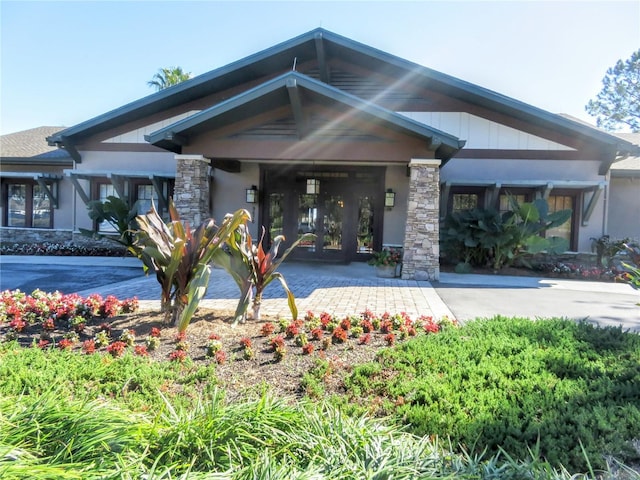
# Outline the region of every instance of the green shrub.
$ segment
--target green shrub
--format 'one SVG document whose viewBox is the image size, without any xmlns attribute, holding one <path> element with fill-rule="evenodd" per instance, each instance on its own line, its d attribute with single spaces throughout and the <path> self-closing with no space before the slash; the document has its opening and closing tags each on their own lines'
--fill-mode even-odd
<svg viewBox="0 0 640 480">
<path fill-rule="evenodd" d="M 589 459 L 599 468 L 605 465 L 604 454 L 630 461 L 637 461 L 639 453 L 631 447 L 631 441 L 640 437 L 640 337 L 617 328 L 597 328 L 586 323 L 576 323 L 566 320 L 542 320 L 535 322 L 524 319 L 496 319 L 475 321 L 459 329 L 449 329 L 440 335 L 420 337 L 393 349 L 382 351 L 374 364 L 356 367 L 346 382 L 352 402 L 376 406 L 383 415 L 393 415 L 396 421 L 418 435 L 440 435 L 476 454 L 486 449 L 492 455 L 503 449 L 515 458 L 524 459 L 530 454 L 527 449 L 539 442 L 540 454 L 554 465 L 561 465 L 583 472 L 587 467 L 580 441 Z"/>
<path fill-rule="evenodd" d="M 194 397 L 205 382 L 210 382 L 212 377 L 209 367 L 186 366 L 167 362 L 162 364 L 129 354 L 116 358 L 105 355 L 84 355 L 56 349 L 44 350 L 37 348 L 21 348 L 14 342 L 0 343 L 0 393 L 7 396 L 28 395 L 37 396 L 51 389 L 52 385 L 57 385 L 68 394 L 81 399 L 110 398 L 133 409 L 150 410 L 157 410 L 164 405 L 158 391 L 169 391 L 176 396 L 176 403 L 188 402 L 188 397 Z"/>
</svg>

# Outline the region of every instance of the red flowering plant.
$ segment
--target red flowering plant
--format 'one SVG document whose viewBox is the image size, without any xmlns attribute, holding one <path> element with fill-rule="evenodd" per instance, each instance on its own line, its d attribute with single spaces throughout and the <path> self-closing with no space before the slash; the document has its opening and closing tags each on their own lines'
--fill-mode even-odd
<svg viewBox="0 0 640 480">
<path fill-rule="evenodd" d="M 381 251 L 372 253 L 372 258 L 368 262 L 369 265 L 376 266 L 395 266 L 402 262 L 402 254 L 400 250 L 392 248 L 384 247 Z"/>
<path fill-rule="evenodd" d="M 263 324 L 260 330 L 262 335 L 266 337 L 270 335 L 275 331 L 275 327 L 272 323 L 268 322 L 264 324 Z"/>
<path fill-rule="evenodd" d="M 91 354 L 95 353 L 96 348 L 96 344 L 94 340 L 93 339 L 89 339 L 85 341 L 84 340 L 82 347 L 83 352 L 88 355 Z"/>
<path fill-rule="evenodd" d="M 348 332 L 341 327 L 339 326 L 333 330 L 332 335 L 333 343 L 343 343 L 347 340 L 348 336 Z"/>
<path fill-rule="evenodd" d="M 183 350 L 173 350 L 169 355 L 169 360 L 172 361 L 180 363 L 184 362 L 187 358 L 187 352 Z"/>
<path fill-rule="evenodd" d="M 107 312 L 120 311 L 120 302 L 117 298 L 112 296 L 104 300 L 98 295 L 90 295 L 84 298 L 76 294 L 63 295 L 59 292 L 47 293 L 37 289 L 29 295 L 17 290 L 13 291 L 9 290 L 0 292 L 0 326 L 6 321 L 9 325 L 9 330 L 15 333 L 14 337 L 18 339 L 20 333 L 30 327 L 29 334 L 34 334 L 32 327 L 40 327 L 45 334 L 59 329 L 79 333 L 83 332 L 86 324 L 94 319 L 100 311 Z M 135 302 L 126 299 L 132 309 Z"/>
<path fill-rule="evenodd" d="M 316 340 L 320 340 L 322 339 L 324 330 L 322 328 L 318 327 L 313 329 L 312 329 L 310 333 L 311 333 L 312 339 Z"/>
<path fill-rule="evenodd" d="M 146 345 L 136 345 L 134 348 L 134 353 L 139 356 L 147 356 L 149 355 L 148 350 Z"/>
<path fill-rule="evenodd" d="M 121 341 L 116 341 L 107 346 L 107 352 L 113 356 L 114 357 L 119 357 L 123 355 L 127 347 L 127 344 Z"/>
</svg>

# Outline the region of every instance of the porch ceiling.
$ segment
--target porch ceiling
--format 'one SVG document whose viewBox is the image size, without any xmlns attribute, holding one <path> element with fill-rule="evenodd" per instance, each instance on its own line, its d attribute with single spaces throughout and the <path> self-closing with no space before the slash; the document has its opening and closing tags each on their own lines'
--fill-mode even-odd
<svg viewBox="0 0 640 480">
<path fill-rule="evenodd" d="M 317 131 L 311 120 L 311 108 L 326 107 L 339 111 L 337 122 L 347 125 L 354 120 L 362 121 L 365 128 L 371 132 L 381 127 L 424 143 L 427 150 L 431 150 L 436 158 L 446 161 L 456 154 L 463 146 L 464 142 L 449 134 L 432 128 L 389 110 L 385 109 L 297 72 L 289 72 L 232 98 L 150 134 L 145 137 L 148 142 L 156 146 L 178 153 L 182 153 L 182 147 L 189 144 L 190 138 L 254 118 L 267 112 L 284 108 L 293 115 L 298 140 L 309 140 Z"/>
</svg>

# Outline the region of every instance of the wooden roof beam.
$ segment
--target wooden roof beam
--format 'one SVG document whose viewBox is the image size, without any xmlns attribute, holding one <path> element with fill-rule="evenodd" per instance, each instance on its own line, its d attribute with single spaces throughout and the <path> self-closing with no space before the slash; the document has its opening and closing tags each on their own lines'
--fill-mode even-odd
<svg viewBox="0 0 640 480">
<path fill-rule="evenodd" d="M 303 114 L 301 97 L 300 96 L 300 91 L 295 78 L 290 78 L 286 80 L 286 86 L 297 129 L 297 133 L 298 139 L 302 139 L 305 137 L 308 130 L 308 126 Z"/>
<path fill-rule="evenodd" d="M 330 84 L 330 72 L 325 50 L 323 36 L 321 32 L 317 32 L 314 37 L 317 57 L 318 64 L 320 72 L 320 80 L 325 83 Z"/>
</svg>

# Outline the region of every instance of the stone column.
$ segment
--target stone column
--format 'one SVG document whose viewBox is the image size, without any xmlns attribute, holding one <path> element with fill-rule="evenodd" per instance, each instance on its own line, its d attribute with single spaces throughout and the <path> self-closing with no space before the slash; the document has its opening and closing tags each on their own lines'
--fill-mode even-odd
<svg viewBox="0 0 640 480">
<path fill-rule="evenodd" d="M 210 191 L 210 160 L 200 155 L 185 155 L 175 154 L 176 164 L 176 173 L 174 193 L 174 203 L 182 221 L 188 221 L 190 225 L 194 228 L 198 226 L 205 220 L 211 216 L 209 207 Z"/>
<path fill-rule="evenodd" d="M 405 232 L 402 275 L 402 279 L 429 280 L 439 280 L 439 167 L 442 161 L 434 159 L 412 159 L 409 165 L 410 169 L 410 176 L 406 225 Z"/>
</svg>

